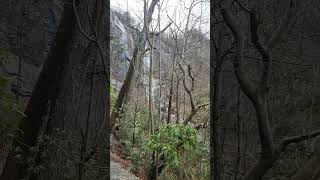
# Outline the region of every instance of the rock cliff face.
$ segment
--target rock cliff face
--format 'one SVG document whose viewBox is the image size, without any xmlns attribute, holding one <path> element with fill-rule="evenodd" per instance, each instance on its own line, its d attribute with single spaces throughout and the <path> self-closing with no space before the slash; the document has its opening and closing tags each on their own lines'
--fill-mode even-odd
<svg viewBox="0 0 320 180">
<path fill-rule="evenodd" d="M 21 74 L 21 88 L 26 92 L 31 92 L 35 83 L 51 44 L 52 44 L 56 30 L 58 26 L 62 8 L 57 5 L 53 0 L 8 0 L 4 1 L 0 1 L 0 48 L 7 54 L 12 54 L 16 56 L 8 59 L 1 53 L 2 57 L 0 67 L 0 74 L 9 76 L 12 85 L 16 78 L 11 75 L 18 71 L 19 55 L 22 59 Z"/>
<path fill-rule="evenodd" d="M 23 0 L 25 1 L 17 0 L 0 1 L 0 16 L 1 20 L 0 25 L 0 47 L 4 48 L 15 54 L 19 54 L 19 49 L 23 49 L 23 56 L 24 62 L 38 66 L 42 64 L 52 42 L 58 25 L 62 9 L 52 0 Z"/>
<path fill-rule="evenodd" d="M 19 54 L 22 60 L 21 75 L 21 88 L 27 92 L 31 92 L 35 84 L 51 44 L 53 43 L 55 33 L 57 29 L 62 11 L 62 6 L 58 4 L 58 1 L 52 0 L 7 0 L 5 1 L 0 1 L 0 56 L 1 60 L 0 67 L 0 74 L 9 77 L 11 84 L 15 84 L 16 78 L 14 74 L 18 72 L 19 62 Z M 117 47 L 111 47 L 113 51 L 117 50 L 117 56 L 111 60 L 111 67 L 116 83 L 120 86 L 128 68 L 128 62 L 125 57 L 131 58 L 131 54 L 133 41 L 131 35 L 128 33 L 119 19 L 112 10 L 110 14 L 111 30 L 111 35 L 116 42 Z M 7 54 L 11 54 L 8 59 Z"/>
<path fill-rule="evenodd" d="M 5 1 L 0 1 L 0 56 L 1 61 L 0 66 L 0 75 L 8 76 L 10 81 L 8 89 L 12 89 L 16 84 L 16 74 L 19 68 L 19 56 L 22 61 L 20 83 L 20 90 L 25 94 L 31 94 L 51 44 L 53 43 L 55 33 L 57 29 L 62 11 L 62 6 L 55 0 L 9 0 Z M 119 91 L 127 71 L 129 67 L 129 63 L 128 59 L 131 59 L 134 46 L 134 39 L 131 33 L 127 30 L 115 11 L 111 10 L 110 14 L 111 42 L 110 69 L 112 86 Z M 145 68 L 147 72 L 149 61 L 148 56 L 144 58 Z M 1 54 L 1 52 L 6 52 L 6 54 L 10 54 L 10 58 Z M 146 77 L 145 84 L 147 84 L 148 78 Z M 159 59 L 155 57 L 155 61 Z M 158 62 L 154 62 L 155 66 Z"/>
<path fill-rule="evenodd" d="M 133 44 L 133 38 L 131 34 L 127 31 L 124 25 L 120 20 L 115 12 L 111 10 L 110 16 L 111 34 L 111 43 L 110 70 L 112 81 L 112 85 L 115 89 L 119 90 L 124 79 L 127 71 L 129 67 L 129 62 L 127 58 L 131 59 L 132 58 Z"/>
</svg>

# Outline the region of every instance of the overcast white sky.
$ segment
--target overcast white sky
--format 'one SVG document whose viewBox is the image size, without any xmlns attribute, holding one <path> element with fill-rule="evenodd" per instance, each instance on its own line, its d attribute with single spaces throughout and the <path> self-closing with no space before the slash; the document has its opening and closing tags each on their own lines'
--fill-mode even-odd
<svg viewBox="0 0 320 180">
<path fill-rule="evenodd" d="M 199 0 L 160 0 L 162 7 L 160 12 L 161 18 L 161 29 L 167 25 L 171 21 L 167 17 L 168 14 L 172 19 L 176 21 L 179 26 L 180 23 L 182 28 L 186 27 L 185 26 L 188 8 L 192 1 L 201 1 Z M 119 9 L 123 11 L 127 11 L 128 10 L 131 15 L 137 19 L 143 18 L 143 0 L 111 0 L 111 8 L 115 9 Z M 203 33 L 208 33 L 209 29 L 210 9 L 210 5 L 209 0 L 205 1 L 201 0 L 204 1 L 197 4 L 192 11 L 191 16 L 192 14 L 192 19 L 196 19 L 198 17 L 202 14 L 201 20 L 197 23 L 195 27 L 201 29 Z M 156 21 L 158 17 L 158 6 L 156 6 L 153 17 Z M 150 3 L 152 0 L 146 0 Z"/>
</svg>

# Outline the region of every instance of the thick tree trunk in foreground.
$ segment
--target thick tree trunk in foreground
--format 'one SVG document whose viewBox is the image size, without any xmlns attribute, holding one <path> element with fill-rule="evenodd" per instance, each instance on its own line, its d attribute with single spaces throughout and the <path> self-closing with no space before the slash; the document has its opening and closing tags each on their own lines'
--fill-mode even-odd
<svg viewBox="0 0 320 180">
<path fill-rule="evenodd" d="M 222 158 L 221 137 L 221 120 L 219 111 L 220 103 L 221 86 L 222 78 L 222 68 L 221 66 L 216 68 L 214 75 L 213 82 L 214 84 L 212 85 L 214 89 L 212 94 L 213 94 L 211 98 L 211 116 L 212 120 L 210 122 L 210 126 L 212 127 L 210 133 L 211 133 L 210 137 L 213 137 L 212 144 L 211 142 L 210 147 L 213 151 L 213 152 L 210 156 L 210 162 L 212 170 L 211 171 L 211 177 L 214 177 L 215 180 L 221 180 L 223 176 L 223 163 Z"/>
<path fill-rule="evenodd" d="M 221 138 L 221 119 L 220 115 L 221 95 L 222 82 L 223 70 L 223 60 L 221 55 L 222 49 L 222 39 L 223 37 L 220 30 L 219 32 L 218 43 L 219 49 L 216 49 L 216 55 L 214 60 L 212 56 L 210 61 L 211 67 L 215 66 L 214 73 L 213 71 L 214 76 L 210 80 L 211 84 L 210 89 L 211 94 L 210 95 L 211 104 L 210 111 L 211 120 L 210 121 L 210 136 L 212 139 L 209 148 L 213 150 L 210 154 L 210 177 L 216 180 L 223 180 L 223 162 L 222 155 L 223 157 Z M 214 40 L 211 39 L 211 47 L 213 47 Z M 211 34 L 211 38 L 214 36 Z M 210 69 L 213 70 L 213 68 Z"/>
<path fill-rule="evenodd" d="M 26 116 L 20 124 L 20 129 L 24 132 L 18 134 L 14 141 L 13 148 L 8 157 L 2 178 L 6 180 L 16 180 L 24 178 L 35 180 L 54 180 L 59 179 L 63 180 L 68 178 L 79 179 L 85 177 L 84 170 L 89 168 L 87 166 L 78 169 L 74 166 L 67 166 L 68 162 L 89 163 L 88 161 L 95 158 L 98 149 L 103 143 L 102 139 L 109 139 L 102 137 L 107 125 L 106 121 L 108 113 L 107 103 L 109 103 L 108 98 L 108 72 L 106 72 L 105 62 L 102 62 L 104 55 L 100 56 L 97 49 L 99 43 L 99 48 L 104 47 L 102 51 L 106 51 L 108 39 L 102 39 L 101 44 L 97 37 L 102 34 L 109 34 L 108 25 L 101 21 L 106 18 L 106 2 L 102 0 L 82 1 L 78 3 L 77 7 L 79 14 L 79 21 L 84 32 L 90 32 L 96 36 L 96 42 L 89 41 L 79 30 L 75 16 L 74 10 L 71 6 L 72 2 L 65 3 L 62 19 L 55 38 L 55 42 L 50 51 L 25 112 Z M 104 156 L 103 163 L 106 168 L 97 167 L 96 174 L 96 179 L 104 179 L 109 176 L 108 170 L 109 156 L 107 152 L 108 156 Z M 18 154 L 15 150 L 18 148 L 22 149 L 21 157 L 36 160 L 33 164 L 22 164 L 14 158 Z M 27 171 L 30 166 L 37 166 L 41 164 L 46 169 L 37 173 Z M 43 136 L 47 136 L 51 140 L 57 139 L 52 143 L 41 142 Z M 36 152 L 30 150 L 28 147 L 38 147 Z M 81 152 L 86 156 L 79 157 L 80 152 L 78 152 L 81 145 Z M 90 16 L 91 23 L 88 22 L 86 16 Z M 45 153 L 46 157 L 40 157 L 41 153 Z M 99 165 L 101 161 L 97 160 L 97 164 Z M 102 36 L 109 39 L 109 36 Z M 56 129 L 60 129 L 58 134 Z M 99 154 L 100 158 L 104 155 Z M 88 68 L 91 64 L 92 68 Z M 84 117 L 80 112 L 83 112 Z"/>
<path fill-rule="evenodd" d="M 40 174 L 41 179 L 67 179 L 69 175 L 74 179 L 86 179 L 90 176 L 96 179 L 105 179 L 105 176 L 109 175 L 109 160 L 108 145 L 107 122 L 108 110 L 107 103 L 109 103 L 108 92 L 108 72 L 106 72 L 106 65 L 104 52 L 108 52 L 109 41 L 105 34 L 109 33 L 108 26 L 105 22 L 107 9 L 105 0 L 92 0 L 90 1 L 80 1 L 77 9 L 79 13 L 79 21 L 75 25 L 77 28 L 80 22 L 83 29 L 80 32 L 78 27 L 72 36 L 72 44 L 69 48 L 63 76 L 61 80 L 59 93 L 56 99 L 55 109 L 52 114 L 53 118 L 49 123 L 48 133 L 53 133 L 52 137 L 58 138 L 62 141 L 47 147 L 50 151 L 47 162 L 54 162 L 57 164 L 65 164 L 69 161 L 79 164 L 76 168 L 56 166 Z M 89 40 L 83 33 L 88 31 L 87 36 L 94 36 L 93 40 Z M 60 134 L 56 132 L 56 128 L 62 130 Z M 91 160 L 96 161 L 90 167 Z M 64 144 L 68 142 L 71 144 Z M 75 158 L 80 160 L 73 160 Z"/>
<path fill-rule="evenodd" d="M 28 147 L 33 147 L 36 143 L 39 131 L 42 124 L 42 119 L 46 114 L 48 102 L 53 100 L 57 94 L 58 82 L 56 79 L 60 79 L 62 75 L 62 70 L 71 41 L 71 39 L 74 29 L 75 19 L 73 13 L 72 7 L 65 5 L 60 25 L 56 34 L 54 43 L 50 51 L 33 91 L 31 99 L 30 99 L 25 111 L 26 117 L 23 118 L 18 128 L 24 133 L 19 132 L 13 142 L 13 146 L 7 158 L 1 178 L 5 180 L 15 180 L 22 179 L 27 173 L 28 164 L 22 164 L 15 159 L 16 154 L 14 149 L 21 148 L 21 155 L 24 157 L 30 157 L 31 153 Z"/>
</svg>

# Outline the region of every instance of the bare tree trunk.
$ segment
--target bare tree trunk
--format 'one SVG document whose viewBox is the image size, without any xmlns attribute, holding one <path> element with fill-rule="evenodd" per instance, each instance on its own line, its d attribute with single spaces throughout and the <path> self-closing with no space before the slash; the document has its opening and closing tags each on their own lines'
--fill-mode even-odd
<svg viewBox="0 0 320 180">
<path fill-rule="evenodd" d="M 80 159 L 85 162 L 92 158 L 98 145 L 102 144 L 103 133 L 107 128 L 106 120 L 108 112 L 108 83 L 105 75 L 109 76 L 106 70 L 104 59 L 104 54 L 100 54 L 96 48 L 97 45 L 101 52 L 108 51 L 103 47 L 107 47 L 109 41 L 108 36 L 100 42 L 99 36 L 103 33 L 109 34 L 108 26 L 102 23 L 102 19 L 106 18 L 108 11 L 105 1 L 96 0 L 89 3 L 81 2 L 76 6 L 80 13 L 79 16 L 75 16 L 76 10 L 70 6 L 70 2 L 66 2 L 63 13 L 60 25 L 56 34 L 55 42 L 51 48 L 32 95 L 25 112 L 27 116 L 21 121 L 20 128 L 23 132 L 14 139 L 13 150 L 9 155 L 2 178 L 2 179 L 15 180 L 23 178 L 26 175 L 31 174 L 27 179 L 37 180 L 66 179 L 66 167 L 59 166 L 54 168 L 50 166 L 51 163 L 56 164 L 65 164 L 69 158 L 66 152 L 65 146 L 60 146 L 55 143 L 51 144 L 41 144 L 41 152 L 47 150 L 45 159 L 40 158 L 40 152 L 31 153 L 29 147 L 33 147 L 39 142 L 43 141 L 43 136 L 58 139 L 57 143 L 62 143 L 65 139 L 56 134 L 58 128 L 70 135 L 74 132 L 79 133 L 71 138 L 77 140 L 81 139 L 79 131 L 86 132 L 86 136 L 85 145 L 82 151 L 87 153 L 85 159 Z M 18 153 L 14 151 L 19 147 L 23 150 L 22 157 L 27 158 L 32 157 L 37 165 L 41 164 L 47 169 L 38 173 L 28 171 L 28 164 L 19 162 L 14 158 Z M 95 87 L 90 89 L 90 84 L 86 84 L 89 63 L 93 58 L 99 60 L 96 72 L 90 72 L 95 79 Z M 85 113 L 90 109 L 90 127 L 87 118 L 75 118 L 79 109 L 86 109 Z M 85 99 L 81 100 L 83 89 L 89 89 L 96 92 Z M 79 105 L 84 101 L 90 101 L 93 103 L 91 108 Z M 72 175 L 78 179 L 78 175 L 76 168 L 70 168 Z M 86 34 L 85 31 L 94 31 L 95 36 L 95 40 Z M 92 16 L 90 23 L 85 20 L 85 15 Z M 44 127 L 44 133 L 42 136 L 40 127 Z M 76 142 L 71 148 L 78 149 Z M 50 111 L 46 112 L 47 107 L 50 103 Z M 103 174 L 109 174 L 106 167 Z M 78 30 L 76 25 L 81 23 L 80 28 Z M 48 117 L 48 121 L 44 121 L 43 117 Z M 90 153 L 88 149 L 93 149 Z"/>
<path fill-rule="evenodd" d="M 135 64 L 137 60 L 139 51 L 137 46 L 136 48 L 135 46 L 133 53 L 133 57 L 131 61 L 130 62 L 129 68 L 124 81 L 121 87 L 118 97 L 114 106 L 112 112 L 110 120 L 110 126 L 111 128 L 115 128 L 115 124 L 118 117 L 119 118 L 123 110 L 124 102 L 125 102 L 125 98 L 130 89 L 131 81 L 132 81 L 135 69 Z M 112 133 L 114 130 L 115 129 L 112 129 Z"/>
<path fill-rule="evenodd" d="M 177 72 L 177 76 L 176 91 L 176 100 L 175 98 L 176 104 L 176 124 L 180 123 L 179 122 L 180 116 L 180 110 L 179 95 L 179 89 L 180 79 L 178 74 Z"/>
<path fill-rule="evenodd" d="M 238 94 L 237 111 L 237 157 L 235 169 L 236 173 L 235 174 L 235 180 L 237 180 L 239 176 L 241 169 L 240 170 L 241 164 L 241 153 L 242 135 L 241 137 L 242 131 L 242 123 L 240 115 L 240 111 L 241 97 L 241 90 L 239 87 Z"/>
<path fill-rule="evenodd" d="M 136 118 L 137 114 L 139 111 L 138 105 L 139 101 L 139 94 L 140 90 L 140 86 L 139 83 L 137 88 L 139 89 L 137 91 L 138 95 L 136 97 L 135 107 L 134 114 L 133 123 L 133 127 L 132 142 L 132 147 L 134 147 L 135 143 L 135 136 L 136 122 Z"/>
<path fill-rule="evenodd" d="M 183 121 L 185 121 L 186 115 L 186 91 L 183 91 Z"/>
<path fill-rule="evenodd" d="M 120 118 L 121 113 L 125 102 L 123 98 L 127 96 L 131 86 L 133 77 L 135 73 L 135 66 L 142 63 L 144 52 L 145 54 L 145 47 L 147 39 L 147 36 L 149 32 L 149 26 L 152 20 L 152 15 L 154 11 L 156 4 L 160 1 L 158 0 L 152 0 L 151 4 L 150 5 L 148 9 L 146 1 L 144 4 L 144 24 L 142 32 L 140 32 L 138 41 L 135 47 L 133 52 L 133 56 L 130 63 L 129 68 L 122 86 L 121 87 L 118 97 L 114 106 L 112 112 L 110 120 L 110 124 L 112 129 L 111 132 L 114 133 L 115 123 L 118 118 Z"/>
<path fill-rule="evenodd" d="M 152 91 L 153 85 L 153 61 L 154 43 L 154 36 L 150 45 L 150 52 L 149 61 L 150 59 L 149 68 L 149 121 L 150 125 L 149 130 L 150 130 L 150 134 L 154 134 L 155 127 L 155 123 L 153 117 L 153 89 Z"/>
<path fill-rule="evenodd" d="M 73 37 L 73 43 L 68 52 L 68 59 L 63 72 L 63 78 L 60 80 L 59 93 L 56 97 L 55 109 L 52 113 L 52 118 L 48 125 L 48 133 L 52 133 L 51 138 L 56 138 L 60 140 L 55 144 L 46 146 L 49 150 L 47 162 L 54 162 L 57 164 L 66 164 L 71 155 L 65 151 L 74 152 L 80 151 L 80 157 L 73 157 L 78 159 L 78 171 L 71 168 L 61 166 L 54 167 L 46 166 L 47 170 L 39 175 L 39 179 L 67 179 L 66 173 L 69 172 L 74 178 L 81 179 L 87 179 L 89 174 L 97 179 L 104 179 L 101 174 L 109 174 L 107 169 L 109 158 L 107 151 L 97 151 L 100 149 L 108 148 L 108 143 L 102 143 L 108 140 L 107 127 L 108 125 L 106 121 L 107 115 L 109 114 L 107 106 L 108 101 L 108 90 L 109 84 L 105 75 L 109 73 L 106 71 L 105 56 L 102 52 L 106 51 L 105 47 L 108 47 L 108 40 L 104 39 L 108 25 L 102 22 L 106 17 L 104 12 L 108 11 L 104 0 L 93 0 L 92 1 L 79 3 L 78 7 L 74 8 L 75 14 L 79 10 L 79 19 L 76 24 L 80 27 L 80 31 L 75 31 Z M 88 34 L 94 34 L 95 41 L 88 41 L 84 34 L 87 30 Z M 99 167 L 94 170 L 89 166 L 92 159 L 96 161 L 95 166 Z M 68 141 L 67 137 L 71 138 L 74 142 L 70 145 L 63 144 Z M 55 129 L 60 129 L 62 133 L 65 133 L 66 138 Z M 85 54 L 78 54 L 82 52 Z"/>
<path fill-rule="evenodd" d="M 171 76 L 170 87 L 169 98 L 168 107 L 167 122 L 168 125 L 170 122 L 172 111 L 172 104 L 173 88 L 173 72 Z"/>
<path fill-rule="evenodd" d="M 191 109 L 191 111 L 186 118 L 184 118 L 183 124 L 188 124 L 200 109 L 204 107 L 210 105 L 208 104 L 203 104 L 196 106 L 195 102 L 194 101 L 193 95 L 192 93 L 194 89 L 194 83 L 195 79 L 192 73 L 191 67 L 192 66 L 188 65 L 188 74 L 191 80 L 191 87 L 188 87 L 186 81 L 186 73 L 184 69 L 181 64 L 178 63 L 178 64 L 180 68 L 183 73 L 183 79 L 182 77 L 185 93 L 186 91 L 189 96 Z"/>
<path fill-rule="evenodd" d="M 19 154 L 25 157 L 29 157 L 31 153 L 26 146 L 31 147 L 35 145 L 39 130 L 42 124 L 42 117 L 46 115 L 47 102 L 53 99 L 56 95 L 55 89 L 57 89 L 59 83 L 55 78 L 61 78 L 63 66 L 68 47 L 70 46 L 72 34 L 73 34 L 75 20 L 72 9 L 69 5 L 65 5 L 59 28 L 55 36 L 55 42 L 51 48 L 45 63 L 33 91 L 31 99 L 29 101 L 25 111 L 26 117 L 22 119 L 19 128 L 23 133 L 17 133 L 17 137 L 13 138 L 13 150 L 10 151 L 5 164 L 1 178 L 5 180 L 18 180 L 24 178 L 24 175 L 27 174 L 28 165 L 18 162 L 15 157 L 18 154 L 14 152 L 16 148 L 21 148 L 23 153 Z"/>
<path fill-rule="evenodd" d="M 172 107 L 173 91 L 174 76 L 175 66 L 175 53 L 174 55 L 173 66 L 171 74 L 170 87 L 169 97 L 168 112 L 167 122 L 169 125 L 170 121 L 172 112 Z"/>
<path fill-rule="evenodd" d="M 232 1 L 225 1 L 221 10 L 222 15 L 226 23 L 232 32 L 233 33 L 236 45 L 236 54 L 233 61 L 234 70 L 241 89 L 253 104 L 256 114 L 261 147 L 261 156 L 244 177 L 245 180 L 258 180 L 262 178 L 273 165 L 275 161 L 279 159 L 281 154 L 289 144 L 306 140 L 309 138 L 318 136 L 320 134 L 320 130 L 312 132 L 308 135 L 296 136 L 282 139 L 278 146 L 274 146 L 273 134 L 272 134 L 269 121 L 268 100 L 269 83 L 271 74 L 271 61 L 269 51 L 280 38 L 281 33 L 285 30 L 288 25 L 288 20 L 291 13 L 292 1 L 288 0 L 286 10 L 278 29 L 273 34 L 265 47 L 261 44 L 257 33 L 258 25 L 257 19 L 255 13 L 243 6 L 238 2 L 237 2 L 244 11 L 249 14 L 250 18 L 249 25 L 250 25 L 251 41 L 261 56 L 263 60 L 262 68 L 261 69 L 262 73 L 260 81 L 258 84 L 253 83 L 246 75 L 243 68 L 243 53 L 245 33 L 231 11 L 232 5 Z"/>
<path fill-rule="evenodd" d="M 159 78 L 158 77 L 159 81 L 159 109 L 158 111 L 159 117 L 158 126 L 160 122 L 161 124 L 162 119 L 161 106 L 162 90 L 161 73 L 161 35 L 159 35 L 158 37 L 158 41 L 159 57 L 159 67 L 158 72 L 159 70 L 158 74 Z M 161 19 L 161 6 L 159 2 L 158 9 L 158 20 L 159 32 L 161 32 L 161 23 L 160 25 Z"/>
<path fill-rule="evenodd" d="M 215 75 L 210 79 L 211 86 L 210 93 L 211 106 L 210 113 L 211 118 L 210 123 L 211 130 L 210 131 L 210 137 L 214 139 L 210 142 L 210 149 L 214 150 L 210 154 L 210 177 L 216 180 L 222 180 L 223 176 L 223 160 L 222 155 L 223 157 L 221 138 L 221 127 L 222 129 L 221 122 L 220 111 L 222 80 L 223 74 L 223 69 L 221 53 L 222 43 L 222 36 L 220 31 L 218 39 L 219 49 L 216 49 L 216 55 L 215 59 L 212 58 L 210 63 L 212 67 L 215 65 L 214 72 L 210 72 Z M 213 47 L 214 40 L 211 38 L 211 47 Z M 210 69 L 213 70 L 213 68 Z"/>
</svg>

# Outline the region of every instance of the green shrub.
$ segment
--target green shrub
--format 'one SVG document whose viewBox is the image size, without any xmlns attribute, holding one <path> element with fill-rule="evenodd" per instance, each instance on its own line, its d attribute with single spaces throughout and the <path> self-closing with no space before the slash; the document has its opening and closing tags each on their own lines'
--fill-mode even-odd
<svg viewBox="0 0 320 180">
<path fill-rule="evenodd" d="M 156 151 L 161 154 L 164 154 L 167 172 L 175 173 L 175 171 L 179 170 L 184 169 L 185 176 L 188 176 L 187 172 L 191 172 L 195 170 L 198 162 L 206 164 L 205 167 L 207 167 L 208 163 L 208 149 L 202 139 L 199 135 L 198 131 L 189 125 L 177 124 L 167 124 L 160 126 L 159 131 L 153 135 L 149 137 L 147 145 L 149 151 Z M 201 176 L 204 175 L 204 177 L 197 177 L 197 179 L 205 178 L 206 175 L 202 173 L 197 174 Z M 195 173 L 203 170 L 201 169 L 197 169 Z"/>
</svg>

